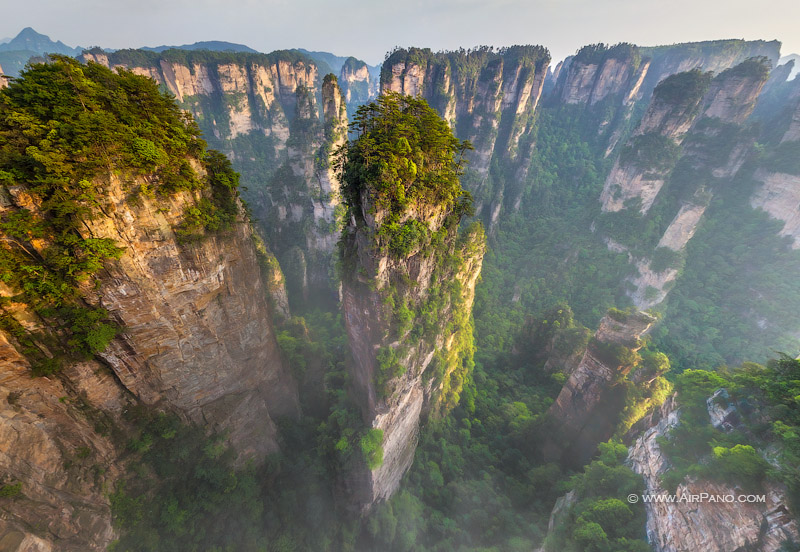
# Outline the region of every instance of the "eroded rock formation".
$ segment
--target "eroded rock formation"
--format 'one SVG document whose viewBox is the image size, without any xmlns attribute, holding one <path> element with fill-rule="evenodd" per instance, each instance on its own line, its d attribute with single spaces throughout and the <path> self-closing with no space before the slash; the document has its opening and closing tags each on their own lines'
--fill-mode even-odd
<svg viewBox="0 0 800 552">
<path fill-rule="evenodd" d="M 787 506 L 788 500 L 785 489 L 773 484 L 767 484 L 763 492 L 766 499 L 764 503 L 695 501 L 646 502 L 648 540 L 656 552 L 686 552 L 700 550 L 712 552 L 725 552 L 733 550 L 752 550 L 762 552 L 774 552 L 780 550 L 785 540 L 798 540 L 798 525 Z M 644 477 L 646 494 L 653 496 L 671 494 L 661 485 L 661 475 L 671 467 L 658 442 L 680 421 L 680 411 L 674 395 L 646 420 L 646 429 L 630 446 L 628 460 L 633 470 Z M 739 487 L 702 480 L 687 480 L 676 487 L 675 496 L 690 495 L 737 496 L 745 493 Z"/>
<path fill-rule="evenodd" d="M 496 222 L 503 204 L 514 206 L 523 190 L 514 187 L 525 180 L 532 143 L 531 136 L 535 111 L 541 96 L 550 57 L 546 49 L 539 46 L 514 46 L 497 51 L 487 48 L 466 51 L 434 53 L 426 49 L 397 50 L 388 57 L 381 72 L 381 88 L 413 96 L 421 95 L 448 121 L 459 139 L 470 140 L 476 150 L 469 155 L 470 166 L 464 180 L 466 186 L 475 196 L 477 210 L 492 224 Z M 493 182 L 488 169 L 493 159 L 513 167 L 513 183 Z"/>
<path fill-rule="evenodd" d="M 618 386 L 616 380 L 626 375 L 632 368 L 630 357 L 640 346 L 639 339 L 655 322 L 655 318 L 643 312 L 623 313 L 619 311 L 610 313 L 604 317 L 578 365 L 572 372 L 548 412 L 554 426 L 553 434 L 543 448 L 544 456 L 551 459 L 560 459 L 574 465 L 583 465 L 594 452 L 598 442 L 607 440 L 613 433 L 624 402 L 624 394 Z"/>
<path fill-rule="evenodd" d="M 755 192 L 751 199 L 751 205 L 755 208 L 761 208 L 775 218 L 781 220 L 784 224 L 779 235 L 791 237 L 793 249 L 800 248 L 800 174 L 792 174 L 789 167 L 783 170 L 773 164 L 768 163 L 761 168 L 757 170 L 754 179 L 762 184 Z M 784 158 L 796 155 L 800 150 L 800 101 L 793 113 L 789 127 L 784 134 L 778 149 Z M 785 160 L 782 166 L 787 167 Z"/>
<path fill-rule="evenodd" d="M 678 257 L 694 235 L 717 186 L 736 175 L 751 152 L 754 137 L 744 126 L 768 77 L 768 66 L 765 60 L 753 59 L 722 72 L 711 81 L 710 74 L 695 70 L 670 76 L 655 89 L 648 109 L 631 138 L 622 150 L 607 178 L 600 200 L 605 213 L 615 213 L 626 210 L 646 218 L 657 201 L 672 202 L 673 218 L 654 247 L 654 254 L 645 256 L 631 254 L 631 262 L 637 267 L 638 275 L 630 280 L 635 287 L 629 294 L 638 308 L 649 308 L 664 300 L 679 272 L 676 262 L 653 264 L 653 255 L 659 252 L 664 257 Z M 672 198 L 660 199 L 671 192 L 664 187 L 681 189 Z"/>
<path fill-rule="evenodd" d="M 372 468 L 362 463 L 351 466 L 342 483 L 356 508 L 366 512 L 376 501 L 390 497 L 398 488 L 400 480 L 413 461 L 420 421 L 432 412 L 446 411 L 456 405 L 472 364 L 473 345 L 471 310 L 485 248 L 483 228 L 477 223 L 459 232 L 458 227 L 468 200 L 457 181 L 460 164 L 453 157 L 456 152 L 451 131 L 423 101 L 389 93 L 382 98 L 376 118 L 364 122 L 359 139 L 351 144 L 344 170 L 345 193 L 350 219 L 342 238 L 342 308 L 352 356 L 350 390 L 367 427 L 382 432 L 383 463 Z M 406 132 L 410 127 L 426 139 L 398 137 L 391 132 Z M 396 146 L 395 155 L 409 156 L 398 159 L 385 151 Z M 432 177 L 436 179 L 436 189 L 425 188 Z M 397 170 L 397 181 L 383 172 Z M 381 149 L 373 152 L 374 141 L 380 141 Z"/>
<path fill-rule="evenodd" d="M 123 67 L 152 78 L 171 92 L 183 108 L 192 113 L 212 146 L 226 153 L 242 176 L 245 197 L 287 275 L 289 284 L 298 295 L 307 296 L 310 290 L 333 290 L 331 278 L 333 248 L 339 236 L 333 213 L 338 200 L 336 183 L 330 168 L 330 155 L 346 133 L 346 108 L 335 76 L 323 78 L 312 59 L 300 53 L 283 51 L 266 54 L 237 53 L 234 57 L 223 52 L 190 52 L 173 50 L 161 53 L 127 50 L 110 53 L 95 49 L 84 53 L 82 59 L 113 67 Z M 361 74 L 355 61 L 342 69 L 356 91 Z"/>
</svg>

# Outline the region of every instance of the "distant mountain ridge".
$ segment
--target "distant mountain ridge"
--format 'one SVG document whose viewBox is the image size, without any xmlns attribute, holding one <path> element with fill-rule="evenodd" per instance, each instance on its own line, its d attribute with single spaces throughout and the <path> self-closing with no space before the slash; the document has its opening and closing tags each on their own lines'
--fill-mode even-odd
<svg viewBox="0 0 800 552">
<path fill-rule="evenodd" d="M 200 50 L 221 51 L 234 52 L 259 53 L 259 51 L 242 44 L 228 42 L 226 41 L 200 41 L 192 44 L 176 45 L 171 46 L 167 45 L 163 45 L 155 47 L 140 47 L 141 50 L 157 52 L 161 52 L 172 49 L 189 50 Z"/>
<path fill-rule="evenodd" d="M 30 27 L 25 27 L 17 36 L 5 43 L 0 45 L 0 52 L 23 51 L 32 51 L 38 54 L 53 53 L 68 55 L 78 55 L 84 49 L 81 47 L 71 47 L 60 41 L 53 41 L 46 35 L 39 33 Z"/>
<path fill-rule="evenodd" d="M 71 47 L 60 41 L 52 41 L 49 36 L 39 33 L 30 27 L 25 27 L 15 38 L 7 39 L 5 43 L 0 43 L 0 64 L 3 68 L 6 75 L 16 78 L 31 58 L 46 54 L 55 53 L 76 57 L 83 51 L 82 47 Z"/>
</svg>

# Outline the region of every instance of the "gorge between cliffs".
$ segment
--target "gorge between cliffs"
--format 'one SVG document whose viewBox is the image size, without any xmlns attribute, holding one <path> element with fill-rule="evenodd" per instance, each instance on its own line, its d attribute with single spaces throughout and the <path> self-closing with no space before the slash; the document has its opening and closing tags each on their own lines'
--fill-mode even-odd
<svg viewBox="0 0 800 552">
<path fill-rule="evenodd" d="M 0 61 L 11 78 L 0 78 L 0 552 L 446 551 L 639 552 L 800 550 L 800 84 L 777 41 L 722 40 L 657 46 L 591 44 L 555 64 L 540 44 L 441 51 L 413 47 L 392 49 L 380 66 L 323 52 L 288 50 L 263 53 L 226 42 L 146 49 L 72 49 L 28 28 L 0 47 Z M 648 501 L 645 495 L 763 495 L 763 502 L 715 504 Z"/>
</svg>

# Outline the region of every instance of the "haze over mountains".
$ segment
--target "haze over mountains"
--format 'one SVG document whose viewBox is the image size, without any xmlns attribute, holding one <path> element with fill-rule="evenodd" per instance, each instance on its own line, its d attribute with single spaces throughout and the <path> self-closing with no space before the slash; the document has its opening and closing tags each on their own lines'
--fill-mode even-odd
<svg viewBox="0 0 800 552">
<path fill-rule="evenodd" d="M 800 539 L 800 402 L 800 215 L 800 78 L 790 79 L 776 40 L 718 40 L 650 47 L 591 44 L 555 64 L 545 44 L 435 52 L 425 48 L 396 48 L 378 68 L 352 57 L 301 49 L 259 53 L 243 45 L 213 41 L 175 47 L 78 51 L 28 29 L 0 49 L 0 65 L 60 47 L 68 57 L 37 65 L 0 92 L 0 497 L 0 543 L 12 552 L 269 550 L 595 552 L 784 551 Z M 734 494 L 743 490 L 767 496 L 762 503 L 642 504 L 627 498 L 647 492 Z"/>
</svg>

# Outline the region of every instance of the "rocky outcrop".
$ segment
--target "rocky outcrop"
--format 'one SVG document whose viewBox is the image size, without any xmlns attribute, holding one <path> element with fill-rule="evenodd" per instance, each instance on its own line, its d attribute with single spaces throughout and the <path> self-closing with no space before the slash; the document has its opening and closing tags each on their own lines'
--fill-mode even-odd
<svg viewBox="0 0 800 552">
<path fill-rule="evenodd" d="M 584 46 L 575 56 L 569 59 L 565 74 L 555 91 L 562 102 L 568 104 L 584 104 L 593 105 L 611 96 L 619 95 L 622 104 L 628 104 L 639 97 L 642 83 L 649 69 L 650 61 L 642 57 L 638 47 L 630 44 L 619 44 L 609 48 L 602 44 Z"/>
<path fill-rule="evenodd" d="M 295 116 L 290 125 L 293 138 L 287 141 L 287 159 L 274 174 L 269 185 L 269 197 L 263 198 L 260 219 L 268 221 L 266 228 L 267 238 L 289 279 L 289 290 L 308 299 L 310 291 L 324 290 L 332 297 L 334 287 L 331 276 L 333 269 L 333 255 L 343 221 L 336 219 L 336 208 L 340 201 L 339 185 L 332 162 L 332 154 L 345 142 L 347 135 L 347 108 L 336 78 L 331 74 L 324 78 L 321 94 L 323 118 L 318 122 L 314 98 L 310 90 L 298 89 L 298 101 Z"/>
<path fill-rule="evenodd" d="M 297 415 L 296 385 L 280 357 L 274 334 L 268 296 L 248 223 L 242 216 L 227 235 L 212 235 L 184 244 L 177 234 L 187 207 L 194 206 L 204 192 L 178 192 L 169 196 L 150 195 L 144 190 L 153 184 L 153 176 L 131 176 L 120 170 L 94 179 L 94 189 L 103 191 L 98 216 L 84 219 L 80 231 L 84 238 L 112 240 L 125 251 L 117 261 L 109 261 L 96 280 L 86 284 L 80 290 L 86 304 L 104 308 L 124 330 L 94 361 L 68 361 L 56 375 L 32 379 L 29 361 L 17 352 L 26 350 L 9 329 L 10 320 L 36 335 L 52 331 L 21 304 L 15 303 L 16 289 L 2 288 L 3 329 L 0 333 L 0 384 L 2 388 L 0 468 L 11 483 L 21 482 L 20 497 L 0 499 L 9 536 L 22 547 L 32 532 L 54 550 L 102 550 L 112 537 L 107 492 L 124 467 L 117 460 L 120 450 L 109 438 L 111 431 L 126 432 L 122 412 L 131 404 L 142 404 L 176 413 L 183 419 L 224 434 L 238 454 L 238 462 L 259 461 L 278 448 L 274 417 Z M 0 211 L 4 216 L 23 207 L 35 213 L 38 205 L 22 186 L 18 186 L 3 191 Z M 48 245 L 45 239 L 24 244 L 14 243 L 31 251 L 40 251 Z M 204 169 L 192 161 L 199 174 Z"/>
<path fill-rule="evenodd" d="M 634 134 L 620 154 L 607 178 L 600 200 L 604 212 L 622 211 L 633 200 L 640 201 L 639 211 L 642 215 L 646 214 L 654 202 L 675 162 L 677 146 L 681 143 L 700 113 L 700 107 L 709 84 L 709 76 L 696 71 L 670 76 L 655 89 L 649 106 Z"/>
<path fill-rule="evenodd" d="M 368 64 L 353 57 L 349 57 L 345 61 L 340 71 L 339 78 L 339 82 L 344 94 L 345 100 L 348 106 L 356 106 L 361 105 L 370 101 L 376 97 L 379 91 L 380 79 L 371 73 Z"/>
<path fill-rule="evenodd" d="M 800 102 L 799 102 L 793 113 L 790 125 L 783 137 L 781 142 L 796 142 L 800 141 Z M 800 86 L 798 86 L 798 90 L 800 90 Z"/>
<path fill-rule="evenodd" d="M 1 487 L 6 490 L 19 484 L 17 493 L 4 493 L 0 501 L 0 549 L 11 551 L 103 551 L 115 535 L 110 523 L 109 487 L 123 471 L 124 465 L 119 462 L 119 453 L 111 438 L 111 428 L 121 425 L 120 415 L 132 399 L 119 385 L 108 368 L 94 361 L 77 363 L 68 367 L 61 378 L 54 377 L 31 379 L 29 362 L 16 349 L 5 333 L 0 332 L 0 459 Z M 16 305 L 16 313 L 23 307 Z"/>
<path fill-rule="evenodd" d="M 796 249 L 800 248 L 800 176 L 782 173 L 774 173 L 761 169 L 756 172 L 755 177 L 761 184 L 754 194 L 751 199 L 751 206 L 762 209 L 773 217 L 784 222 L 784 226 L 778 233 L 782 236 L 789 236 L 792 240 L 792 247 Z"/>
<path fill-rule="evenodd" d="M 358 508 L 367 509 L 376 501 L 390 497 L 398 488 L 402 477 L 413 461 L 420 421 L 432 411 L 452 408 L 457 402 L 472 355 L 472 325 L 470 319 L 475 287 L 481 269 L 484 250 L 483 232 L 476 228 L 457 239 L 451 231 L 445 255 L 453 260 L 455 266 L 444 267 L 445 257 L 419 250 L 400 262 L 374 252 L 364 229 L 348 226 L 350 252 L 358 256 L 360 266 L 375 271 L 373 289 L 361 278 L 343 280 L 342 306 L 353 360 L 351 372 L 354 395 L 361 409 L 363 419 L 371 428 L 383 430 L 383 464 L 374 470 L 356 469 L 347 475 L 346 488 Z M 423 336 L 404 329 L 401 336 L 393 332 L 393 311 L 388 307 L 385 298 L 404 276 L 410 277 L 404 299 L 396 298 L 418 312 L 439 301 L 435 324 L 426 324 Z M 441 212 L 426 221 L 435 229 L 444 222 Z M 441 298 L 439 285 L 452 290 L 452 296 Z M 398 374 L 387 381 L 382 374 L 386 369 Z"/>
<path fill-rule="evenodd" d="M 743 124 L 755 107 L 758 97 L 766 83 L 769 73 L 768 66 L 755 59 L 751 59 L 721 73 L 713 80 L 709 89 L 704 98 L 703 113 L 705 117 L 714 118 L 733 124 Z"/>
<path fill-rule="evenodd" d="M 798 540 L 798 526 L 787 507 L 788 499 L 783 488 L 769 483 L 763 491 L 766 500 L 762 504 L 733 501 L 686 501 L 661 502 L 651 501 L 645 504 L 647 515 L 647 537 L 656 552 L 677 552 L 701 550 L 712 552 L 725 552 L 733 550 L 749 550 L 771 552 L 780 550 L 784 540 Z M 680 414 L 674 395 L 647 420 L 646 428 L 630 447 L 628 461 L 634 471 L 642 475 L 645 482 L 645 493 L 652 496 L 669 494 L 661 485 L 661 475 L 671 467 L 658 442 L 679 422 Z M 679 497 L 685 495 L 737 496 L 745 493 L 737 487 L 703 480 L 684 480 L 674 494 Z"/>
<path fill-rule="evenodd" d="M 535 112 L 541 96 L 550 56 L 546 49 L 539 46 L 515 46 L 494 51 L 490 48 L 452 52 L 434 53 L 427 49 L 396 50 L 385 60 L 381 74 L 381 88 L 414 96 L 421 95 L 450 123 L 459 139 L 470 140 L 476 149 L 469 155 L 470 166 L 463 182 L 476 199 L 476 210 L 490 222 L 495 221 L 503 204 L 514 205 L 523 190 L 518 185 L 525 180 L 532 143 L 530 139 Z M 488 171 L 493 158 L 513 168 L 514 182 L 492 182 Z"/>
<path fill-rule="evenodd" d="M 629 294 L 637 308 L 647 309 L 663 301 L 679 273 L 677 259 L 696 231 L 717 186 L 736 175 L 751 152 L 754 136 L 744 131 L 744 124 L 755 107 L 759 95 L 768 77 L 767 61 L 753 58 L 722 72 L 712 80 L 709 74 L 695 70 L 670 76 L 655 89 L 648 109 L 630 140 L 622 150 L 607 178 L 601 197 L 602 209 L 606 214 L 637 208 L 639 217 L 646 217 L 666 186 L 681 188 L 674 216 L 650 255 L 630 255 L 630 260 L 636 266 L 638 274 L 630 279 L 633 287 Z M 663 256 L 673 258 L 668 264 L 653 263 L 653 256 L 660 251 Z M 674 170 L 679 164 L 682 168 L 680 174 Z"/>
<path fill-rule="evenodd" d="M 231 61 L 231 54 L 204 51 L 194 52 L 171 50 L 160 53 L 124 49 L 113 53 L 91 50 L 83 53 L 83 61 L 92 61 L 111 67 L 122 67 L 151 78 L 168 89 L 184 107 L 196 117 L 206 134 L 221 140 L 233 139 L 240 135 L 255 131 L 265 136 L 275 136 L 274 149 L 283 149 L 288 135 L 288 121 L 293 117 L 297 87 L 304 87 L 313 91 L 319 77 L 316 66 L 311 60 L 300 54 L 289 52 L 276 52 L 272 54 L 235 54 L 236 61 Z"/>
<path fill-rule="evenodd" d="M 633 367 L 632 354 L 640 347 L 639 338 L 650 329 L 656 319 L 643 312 L 623 313 L 619 311 L 612 311 L 602 319 L 579 364 L 572 372 L 558 396 L 547 412 L 554 426 L 553 434 L 543 448 L 544 456 L 551 460 L 560 459 L 574 465 L 583 465 L 592 455 L 598 442 L 607 440 L 613 433 L 624 402 L 624 394 L 619 394 L 618 378 L 624 377 Z"/>
<path fill-rule="evenodd" d="M 112 67 L 124 67 L 152 78 L 175 95 L 182 107 L 193 114 L 210 145 L 226 153 L 242 176 L 243 194 L 288 278 L 290 293 L 307 298 L 310 292 L 324 291 L 333 296 L 332 256 L 339 229 L 334 222 L 334 210 L 338 201 L 334 176 L 330 168 L 330 155 L 346 132 L 346 111 L 335 77 L 327 87 L 314 61 L 299 52 L 284 51 L 262 54 L 171 50 L 161 53 L 127 50 L 110 53 L 95 49 L 83 53 L 83 59 Z M 352 94 L 358 87 L 359 71 L 356 62 L 344 65 L 342 70 L 353 83 Z"/>
<path fill-rule="evenodd" d="M 396 93 L 385 93 L 371 117 L 361 122 L 359 139 L 349 144 L 343 172 L 344 193 L 349 219 L 341 240 L 342 310 L 352 358 L 348 368 L 351 395 L 369 432 L 381 435 L 382 463 L 354 460 L 346 469 L 341 483 L 353 507 L 363 512 L 394 493 L 413 460 L 419 427 L 424 417 L 446 411 L 456 405 L 472 367 L 473 343 L 471 311 L 485 248 L 485 237 L 480 223 L 459 231 L 459 223 L 469 202 L 458 182 L 460 167 L 451 131 L 424 102 Z M 383 171 L 396 171 L 392 177 Z"/>
<path fill-rule="evenodd" d="M 8 81 L 6 77 L 4 76 L 2 67 L 0 65 L 0 89 L 2 89 L 8 86 Z"/>
<path fill-rule="evenodd" d="M 641 47 L 624 43 L 611 46 L 596 44 L 581 48 L 575 56 L 568 57 L 558 67 L 558 80 L 551 79 L 546 100 L 549 105 L 566 104 L 584 106 L 591 111 L 599 141 L 606 146 L 606 157 L 613 154 L 620 141 L 626 138 L 635 106 L 641 101 L 649 102 L 654 89 L 669 76 L 693 70 L 720 72 L 741 63 L 751 57 L 765 56 L 773 67 L 777 59 L 780 43 L 774 42 L 732 40 L 653 47 Z"/>
<path fill-rule="evenodd" d="M 774 41 L 718 40 L 641 48 L 642 55 L 652 59 L 651 66 L 644 84 L 645 88 L 651 90 L 670 75 L 698 69 L 718 73 L 735 66 L 750 58 L 763 56 L 767 58 L 771 67 L 775 67 L 780 56 L 780 42 Z"/>
<path fill-rule="evenodd" d="M 212 236 L 190 245 L 181 245 L 174 231 L 182 220 L 185 208 L 196 200 L 190 193 L 173 194 L 168 201 L 143 197 L 133 203 L 127 190 L 140 184 L 109 174 L 103 185 L 106 191 L 105 215 L 87 223 L 86 236 L 110 238 L 125 249 L 125 254 L 109 267 L 99 291 L 86 290 L 87 299 L 107 309 L 125 328 L 124 334 L 101 356 L 113 369 L 122 385 L 145 404 L 164 405 L 198 423 L 225 433 L 243 458 L 259 459 L 277 450 L 275 416 L 291 415 L 297 411 L 296 385 L 281 361 L 273 331 L 267 293 L 248 224 L 240 221 L 228 237 Z"/>
</svg>

